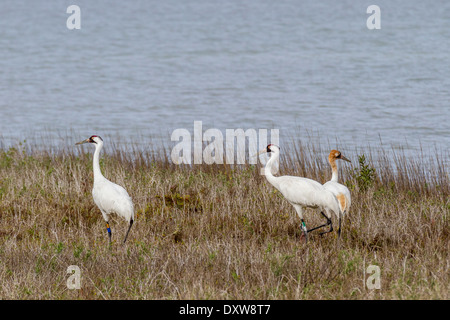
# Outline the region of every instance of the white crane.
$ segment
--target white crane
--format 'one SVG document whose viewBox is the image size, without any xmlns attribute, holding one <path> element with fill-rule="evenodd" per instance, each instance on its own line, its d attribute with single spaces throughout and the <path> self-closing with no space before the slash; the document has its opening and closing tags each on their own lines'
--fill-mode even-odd
<svg viewBox="0 0 450 320">
<path fill-rule="evenodd" d="M 331 166 L 332 170 L 332 176 L 331 180 L 325 183 L 324 187 L 335 195 L 338 201 L 340 209 L 342 215 L 347 214 L 351 204 L 351 197 L 349 189 L 343 185 L 338 182 L 338 170 L 336 160 L 339 159 L 350 162 L 352 162 L 344 156 L 343 156 L 341 152 L 337 150 L 332 150 L 328 156 L 328 160 Z M 339 220 L 339 234 L 341 229 L 341 217 Z"/>
<path fill-rule="evenodd" d="M 293 206 L 301 220 L 301 228 L 305 236 L 305 241 L 307 241 L 307 234 L 311 231 L 325 226 L 330 225 L 330 230 L 321 233 L 320 235 L 333 231 L 331 213 L 334 213 L 339 219 L 340 215 L 338 202 L 335 196 L 329 191 L 325 189 L 323 185 L 316 181 L 304 177 L 288 176 L 275 177 L 272 173 L 272 166 L 279 158 L 280 150 L 278 146 L 271 144 L 257 154 L 259 155 L 266 152 L 272 154 L 265 167 L 265 175 L 267 179 Z M 327 219 L 326 223 L 317 227 L 307 230 L 303 217 L 303 209 L 310 208 L 319 209 L 322 215 Z"/>
<path fill-rule="evenodd" d="M 92 193 L 94 201 L 100 210 L 106 223 L 110 245 L 111 243 L 111 230 L 108 222 L 110 215 L 114 213 L 123 218 L 129 223 L 129 226 L 123 242 L 125 243 L 129 232 L 133 224 L 134 218 L 134 208 L 132 200 L 124 188 L 106 179 L 101 172 L 99 162 L 99 155 L 103 145 L 103 139 L 99 136 L 94 135 L 87 139 L 76 143 L 76 145 L 87 143 L 95 144 L 95 151 L 93 159 L 94 183 Z"/>
</svg>

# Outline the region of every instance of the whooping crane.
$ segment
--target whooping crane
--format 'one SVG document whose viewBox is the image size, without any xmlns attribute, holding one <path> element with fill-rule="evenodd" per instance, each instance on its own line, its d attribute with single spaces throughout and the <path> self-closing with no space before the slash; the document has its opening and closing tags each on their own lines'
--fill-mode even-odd
<svg viewBox="0 0 450 320">
<path fill-rule="evenodd" d="M 106 179 L 101 172 L 99 162 L 99 155 L 103 145 L 103 139 L 99 136 L 94 135 L 87 139 L 76 143 L 76 145 L 87 143 L 91 143 L 95 145 L 95 151 L 93 159 L 94 183 L 92 193 L 94 201 L 100 210 L 106 223 L 110 245 L 111 243 L 111 231 L 108 220 L 111 214 L 114 213 L 123 218 L 129 223 L 129 226 L 123 242 L 125 243 L 129 232 L 133 224 L 134 218 L 134 208 L 132 200 L 124 188 Z"/>
<path fill-rule="evenodd" d="M 266 152 L 272 154 L 265 167 L 265 175 L 267 179 L 294 207 L 301 220 L 301 228 L 304 234 L 306 243 L 308 232 L 325 226 L 330 225 L 330 230 L 320 233 L 320 235 L 333 231 L 331 216 L 332 211 L 338 217 L 340 216 L 339 207 L 336 197 L 329 191 L 325 189 L 323 185 L 316 181 L 304 177 L 288 176 L 275 177 L 272 173 L 272 166 L 279 158 L 280 150 L 278 146 L 271 144 L 257 154 L 259 155 Z M 318 208 L 323 216 L 327 219 L 326 223 L 320 226 L 307 230 L 303 217 L 303 208 Z"/>
<path fill-rule="evenodd" d="M 332 150 L 328 156 L 328 160 L 331 166 L 332 170 L 332 176 L 331 180 L 325 183 L 324 187 L 335 195 L 339 203 L 340 210 L 342 215 L 347 214 L 351 204 L 351 197 L 349 189 L 343 185 L 338 182 L 338 170 L 336 162 L 337 159 L 346 160 L 344 161 L 352 162 L 344 156 L 343 156 L 341 152 L 337 150 Z M 339 234 L 341 231 L 341 216 L 339 222 Z"/>
</svg>

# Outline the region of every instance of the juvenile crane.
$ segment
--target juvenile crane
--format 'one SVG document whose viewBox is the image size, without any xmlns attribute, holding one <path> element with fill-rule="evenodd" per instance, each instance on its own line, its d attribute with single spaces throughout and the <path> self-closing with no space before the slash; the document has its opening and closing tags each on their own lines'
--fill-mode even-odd
<svg viewBox="0 0 450 320">
<path fill-rule="evenodd" d="M 342 215 L 348 213 L 351 203 L 351 197 L 349 189 L 343 185 L 338 182 L 338 170 L 337 166 L 336 161 L 340 159 L 345 161 L 352 162 L 344 156 L 343 156 L 341 152 L 337 150 L 332 150 L 328 156 L 328 160 L 331 166 L 332 170 L 332 175 L 331 180 L 325 183 L 324 187 L 335 195 L 338 201 L 340 209 Z M 339 229 L 338 233 L 342 232 L 341 231 L 341 217 L 339 220 Z"/>
<path fill-rule="evenodd" d="M 106 223 L 110 245 L 112 235 L 109 223 L 110 215 L 114 213 L 123 218 L 129 223 L 129 226 L 124 239 L 123 243 L 125 243 L 134 220 L 134 208 L 132 200 L 124 188 L 106 179 L 101 172 L 99 162 L 99 155 L 103 145 L 103 139 L 99 136 L 94 135 L 87 139 L 76 143 L 76 145 L 87 143 L 95 144 L 95 151 L 93 159 L 94 183 L 92 193 L 94 201 L 100 210 Z"/>
<path fill-rule="evenodd" d="M 330 191 L 326 190 L 324 186 L 318 182 L 304 177 L 288 176 L 275 177 L 272 173 L 272 168 L 274 164 L 279 158 L 280 150 L 278 146 L 271 144 L 257 154 L 259 155 L 266 152 L 272 154 L 265 167 L 265 175 L 267 179 L 286 199 L 295 209 L 301 220 L 301 228 L 304 234 L 306 243 L 308 233 L 319 228 L 330 225 L 329 230 L 321 233 L 321 235 L 333 231 L 331 216 L 333 212 L 339 219 L 340 215 L 338 202 L 336 198 Z M 317 227 L 307 230 L 303 217 L 303 209 L 310 208 L 319 209 L 322 215 L 327 219 L 326 223 Z"/>
</svg>

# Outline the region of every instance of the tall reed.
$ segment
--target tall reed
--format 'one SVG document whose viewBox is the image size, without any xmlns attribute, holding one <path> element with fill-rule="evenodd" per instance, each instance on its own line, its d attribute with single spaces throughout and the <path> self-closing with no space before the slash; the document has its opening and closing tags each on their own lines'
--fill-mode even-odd
<svg viewBox="0 0 450 320">
<path fill-rule="evenodd" d="M 70 138 L 63 137 L 63 147 L 47 148 L 26 143 L 0 150 L 0 298 L 9 299 L 414 299 L 449 299 L 449 181 L 447 164 L 448 152 L 420 153 L 412 157 L 401 151 L 381 148 L 348 150 L 307 140 L 294 139 L 281 147 L 280 175 L 304 176 L 324 183 L 332 176 L 326 157 L 330 149 L 337 148 L 352 160 L 352 164 L 340 163 L 340 181 L 348 186 L 352 194 L 352 206 L 344 221 L 342 237 L 338 242 L 334 233 L 322 237 L 313 233 L 307 245 L 302 241 L 298 218 L 292 207 L 260 174 L 260 165 L 174 165 L 170 158 L 170 147 L 155 146 L 149 142 L 147 149 L 126 141 L 114 142 L 106 139 L 101 165 L 104 176 L 125 187 L 134 200 L 137 218 L 126 245 L 120 241 L 128 226 L 117 218 L 111 223 L 114 243 L 110 249 L 103 220 L 92 199 L 92 148 L 75 148 Z M 379 265 L 381 272 L 381 290 L 369 289 L 364 285 L 367 265 Z M 72 264 L 81 268 L 82 285 L 80 290 L 69 290 L 66 285 L 67 277 L 66 270 Z M 307 210 L 305 217 L 307 225 L 312 227 L 323 222 L 321 217 L 315 210 Z"/>
</svg>

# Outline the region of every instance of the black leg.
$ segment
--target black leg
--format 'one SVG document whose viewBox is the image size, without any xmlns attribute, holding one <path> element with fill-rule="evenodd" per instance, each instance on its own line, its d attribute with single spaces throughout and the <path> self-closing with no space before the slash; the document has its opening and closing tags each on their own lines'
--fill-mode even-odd
<svg viewBox="0 0 450 320">
<path fill-rule="evenodd" d="M 318 226 L 308 230 L 308 232 L 310 232 L 317 229 L 321 228 L 328 225 L 328 223 L 325 223 L 325 224 Z"/>
<path fill-rule="evenodd" d="M 339 215 L 339 223 L 338 236 L 340 239 L 341 231 L 341 215 Z"/>
<path fill-rule="evenodd" d="M 321 236 L 326 233 L 332 232 L 333 231 L 332 220 L 327 217 L 327 225 L 330 225 L 330 229 L 327 231 L 321 232 L 320 234 Z"/>
<path fill-rule="evenodd" d="M 129 232 L 133 224 L 133 219 L 131 219 L 129 225 L 129 227 L 125 236 L 123 243 L 125 243 L 127 239 Z"/>
<path fill-rule="evenodd" d="M 322 212 L 320 213 L 327 219 L 327 223 L 324 224 L 308 230 L 308 232 L 321 228 L 330 224 L 329 222 L 329 218 Z"/>
</svg>

